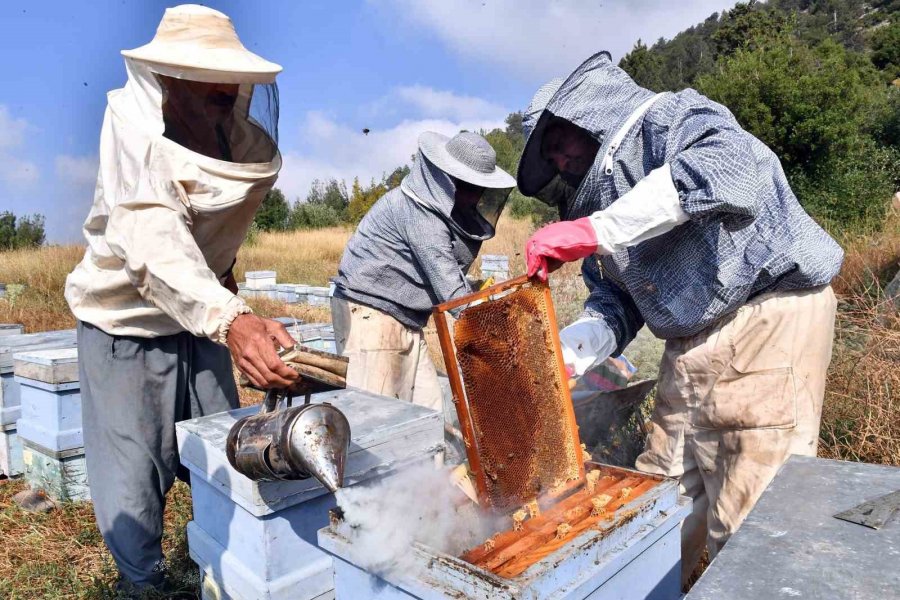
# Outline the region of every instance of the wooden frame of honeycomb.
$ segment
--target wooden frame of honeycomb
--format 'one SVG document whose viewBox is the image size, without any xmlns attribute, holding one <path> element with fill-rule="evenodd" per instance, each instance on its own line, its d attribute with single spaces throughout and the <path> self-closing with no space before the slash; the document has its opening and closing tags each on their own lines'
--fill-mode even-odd
<svg viewBox="0 0 900 600">
<path fill-rule="evenodd" d="M 561 350 L 555 313 L 549 287 L 544 283 L 520 277 L 435 307 L 434 318 L 471 471 L 476 482 L 479 504 L 503 511 L 521 507 L 534 499 L 561 496 L 584 482 L 584 459 Z M 463 308 L 451 331 L 447 316 L 449 311 Z"/>
</svg>

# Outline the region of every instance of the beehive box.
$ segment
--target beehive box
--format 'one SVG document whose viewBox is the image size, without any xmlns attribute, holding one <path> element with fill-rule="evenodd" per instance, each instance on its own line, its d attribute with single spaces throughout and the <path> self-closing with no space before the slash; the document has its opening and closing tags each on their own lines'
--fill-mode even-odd
<svg viewBox="0 0 900 600">
<path fill-rule="evenodd" d="M 76 344 L 76 334 L 74 329 L 31 334 L 0 336 L 0 428 L 4 439 L 0 443 L 5 449 L 5 459 L 0 455 L 0 471 L 8 476 L 21 475 L 21 448 L 16 431 L 16 423 L 21 415 L 21 405 L 19 383 L 15 381 L 13 353 L 40 349 L 73 348 Z"/>
<path fill-rule="evenodd" d="M 20 385 L 21 414 L 18 424 L 19 436 L 54 451 L 69 450 L 83 446 L 80 385 L 75 370 L 75 380 L 55 383 L 15 375 L 15 381 Z M 75 354 L 75 349 L 70 349 L 63 352 Z M 76 361 L 78 356 L 70 356 L 71 360 Z M 77 370 L 77 362 L 74 365 Z"/>
<path fill-rule="evenodd" d="M 327 287 L 311 287 L 308 289 L 306 303 L 311 306 L 330 306 L 330 289 Z"/>
<path fill-rule="evenodd" d="M 22 447 L 17 434 L 16 423 L 0 426 L 0 479 L 10 477 L 20 476 L 24 471 L 24 466 L 22 460 Z"/>
<path fill-rule="evenodd" d="M 416 543 L 410 550 L 415 564 L 401 573 L 374 574 L 365 570 L 366 558 L 359 549 L 329 526 L 319 532 L 319 545 L 336 555 L 335 574 L 337 600 L 365 598 L 374 600 L 460 598 L 487 600 L 530 599 L 580 600 L 586 598 L 606 598 L 672 600 L 680 598 L 680 524 L 690 511 L 690 499 L 679 497 L 677 482 L 632 471 L 590 464 L 591 471 L 599 467 L 612 481 L 597 481 L 594 498 L 606 492 L 615 497 L 605 507 L 607 512 L 601 517 L 582 516 L 583 521 L 593 520 L 580 529 L 578 523 L 560 538 L 555 518 L 572 510 L 573 506 L 562 501 L 556 517 L 551 508 L 537 518 L 524 520 L 521 530 L 500 531 L 488 541 L 460 557 L 450 556 Z M 543 530 L 543 541 L 537 546 L 524 543 Z M 620 493 L 632 484 L 632 494 L 623 499 Z"/>
<path fill-rule="evenodd" d="M 82 429 L 77 348 L 60 349 L 19 352 L 14 355 L 14 367 L 15 379 L 19 386 L 21 405 L 21 417 L 18 422 L 18 434 L 22 448 L 25 479 L 33 489 L 42 489 L 53 499 L 59 501 L 88 500 L 89 496 Z"/>
<path fill-rule="evenodd" d="M 90 500 L 90 493 L 83 447 L 66 451 L 56 452 L 22 438 L 22 462 L 26 481 L 32 489 L 41 489 L 56 502 L 73 502 Z"/>
<path fill-rule="evenodd" d="M 298 303 L 298 290 L 301 286 L 297 284 L 277 284 L 276 289 L 277 299 L 288 304 L 294 304 Z"/>
<path fill-rule="evenodd" d="M 481 259 L 481 273 L 483 280 L 493 276 L 498 283 L 509 279 L 509 258 L 505 255 L 483 255 Z"/>
<path fill-rule="evenodd" d="M 256 290 L 274 288 L 277 282 L 277 273 L 274 271 L 250 271 L 245 273 L 246 289 Z"/>
<path fill-rule="evenodd" d="M 234 470 L 228 462 L 225 452 L 227 433 L 237 420 L 256 411 L 256 406 L 184 422 L 176 425 L 181 462 L 191 473 L 194 519 L 188 525 L 189 554 L 199 566 L 204 579 L 203 596 L 206 600 L 295 599 L 302 600 L 331 597 L 333 588 L 332 559 L 317 546 L 317 531 L 328 523 L 328 510 L 335 505 L 334 497 L 315 479 L 286 482 L 254 482 Z M 343 390 L 313 395 L 313 401 L 328 401 L 344 412 L 351 426 L 352 438 L 345 474 L 345 487 L 387 475 L 431 459 L 444 447 L 442 421 L 439 413 L 409 403 L 356 390 Z"/>
<path fill-rule="evenodd" d="M 0 324 L 0 337 L 4 336 L 13 335 L 19 335 L 24 334 L 24 326 L 20 324 Z"/>
</svg>

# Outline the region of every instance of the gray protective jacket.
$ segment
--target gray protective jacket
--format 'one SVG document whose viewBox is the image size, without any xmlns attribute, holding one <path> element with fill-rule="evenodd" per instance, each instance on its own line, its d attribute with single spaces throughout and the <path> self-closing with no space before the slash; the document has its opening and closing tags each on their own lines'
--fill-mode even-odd
<svg viewBox="0 0 900 600">
<path fill-rule="evenodd" d="M 426 325 L 434 305 L 468 294 L 471 290 L 465 276 L 477 256 L 482 242 L 494 234 L 472 235 L 450 218 L 454 203 L 455 188 L 450 178 L 431 163 L 419 151 L 410 173 L 401 184 L 377 201 L 363 219 L 346 247 L 335 281 L 335 296 L 375 308 L 393 317 L 408 327 L 418 330 Z"/>
<path fill-rule="evenodd" d="M 608 207 L 653 170 L 669 163 L 681 205 L 691 220 L 667 232 L 609 256 L 586 258 L 582 270 L 590 294 L 585 304 L 586 315 L 603 317 L 616 333 L 619 354 L 645 322 L 656 335 L 665 339 L 695 335 L 760 293 L 809 288 L 828 284 L 840 269 L 843 251 L 806 213 L 791 190 L 777 156 L 760 141 L 740 128 L 730 111 L 690 89 L 661 96 L 628 131 L 615 151 L 610 172 L 602 165 L 612 140 L 631 114 L 654 94 L 634 83 L 626 73 L 612 64 L 604 52 L 589 59 L 568 77 L 542 113 L 528 144 L 537 144 L 542 122 L 555 114 L 589 131 L 601 144 L 596 160 L 569 203 L 564 218 L 572 221 Z"/>
</svg>

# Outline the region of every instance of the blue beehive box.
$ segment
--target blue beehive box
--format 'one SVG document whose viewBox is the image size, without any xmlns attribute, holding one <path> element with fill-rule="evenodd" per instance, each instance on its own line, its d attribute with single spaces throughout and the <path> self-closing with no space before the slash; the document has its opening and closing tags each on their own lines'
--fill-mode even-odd
<svg viewBox="0 0 900 600">
<path fill-rule="evenodd" d="M 509 258 L 505 255 L 482 255 L 481 260 L 481 273 L 483 280 L 493 276 L 496 283 L 509 279 Z"/>
<path fill-rule="evenodd" d="M 319 532 L 319 545 L 335 555 L 335 584 L 336 600 L 389 600 L 474 598 L 488 600 L 547 600 L 622 599 L 677 600 L 681 597 L 680 524 L 690 512 L 690 499 L 679 496 L 677 481 L 666 480 L 658 486 L 618 509 L 611 519 L 583 532 L 568 543 L 532 565 L 516 577 L 504 578 L 462 560 L 417 543 L 410 548 L 411 563 L 402 571 L 379 575 L 366 570 L 367 559 L 360 550 L 329 525 Z"/>
<path fill-rule="evenodd" d="M 13 361 L 13 354 L 18 352 L 43 349 L 64 348 L 74 348 L 76 344 L 76 334 L 74 329 L 31 334 L 0 336 L 0 474 L 10 477 L 22 475 L 22 466 L 21 447 L 16 429 L 21 413 L 19 383 L 15 381 Z"/>
<path fill-rule="evenodd" d="M 254 482 L 233 469 L 224 454 L 227 434 L 236 420 L 258 411 L 256 406 L 179 423 L 176 427 L 181 462 L 191 473 L 194 519 L 188 525 L 189 554 L 199 566 L 203 580 L 202 591 L 204 600 L 304 600 L 333 597 L 332 559 L 317 546 L 317 531 L 328 523 L 328 510 L 336 505 L 334 498 L 318 481 L 311 479 L 289 482 Z M 351 389 L 314 395 L 312 401 L 327 401 L 341 409 L 351 425 L 352 439 L 345 472 L 345 485 L 350 486 L 395 472 L 410 465 L 432 460 L 443 448 L 443 430 L 441 414 L 406 402 Z"/>
<path fill-rule="evenodd" d="M 83 442 L 77 348 L 21 352 L 14 355 L 14 367 L 15 379 L 19 386 L 21 413 L 17 429 L 22 448 L 25 479 L 33 489 L 41 489 L 56 501 L 89 500 L 89 492 Z"/>
</svg>

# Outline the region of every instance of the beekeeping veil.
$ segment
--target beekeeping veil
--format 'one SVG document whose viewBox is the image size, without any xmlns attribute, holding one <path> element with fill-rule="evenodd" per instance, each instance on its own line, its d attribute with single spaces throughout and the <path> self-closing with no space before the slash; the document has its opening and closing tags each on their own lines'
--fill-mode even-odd
<svg viewBox="0 0 900 600">
<path fill-rule="evenodd" d="M 189 172 L 199 168 L 205 176 L 215 178 L 217 202 L 234 202 L 246 196 L 247 188 L 276 175 L 281 162 L 277 147 L 278 98 L 275 76 L 282 68 L 250 52 L 242 45 L 229 18 L 217 11 L 194 4 L 167 9 L 152 41 L 136 49 L 123 51 L 128 78 L 124 87 L 108 94 L 109 115 L 100 138 L 111 142 L 119 161 L 115 173 L 122 180 L 114 188 L 104 184 L 105 189 L 136 189 L 146 185 L 155 192 L 171 187 L 166 183 L 198 179 Z"/>
<path fill-rule="evenodd" d="M 403 191 L 442 216 L 458 234 L 473 240 L 482 241 L 494 236 L 497 221 L 515 184 L 515 179 L 496 165 L 496 152 L 482 136 L 469 132 L 461 132 L 452 138 L 433 132 L 425 132 L 419 136 L 419 151 L 409 174 L 400 185 Z M 476 202 L 467 205 L 457 200 L 457 185 L 454 178 L 472 186 L 483 189 Z"/>
<path fill-rule="evenodd" d="M 555 196 L 545 191 L 560 183 L 557 168 L 541 156 L 541 146 L 544 133 L 548 124 L 555 115 L 586 130 L 600 145 L 601 149 L 588 173 L 576 190 L 569 185 L 569 209 L 578 204 L 586 193 L 585 188 L 595 185 L 603 169 L 604 152 L 610 139 L 643 104 L 654 97 L 654 93 L 635 84 L 626 73 L 612 64 L 609 53 L 601 52 L 588 59 L 563 81 L 552 94 L 548 94 L 554 82 L 545 86 L 536 94 L 529 111 L 538 114 L 525 146 L 519 165 L 517 180 L 520 192 L 528 196 L 533 196 L 552 204 Z M 543 110 L 536 110 L 543 103 Z"/>
</svg>

